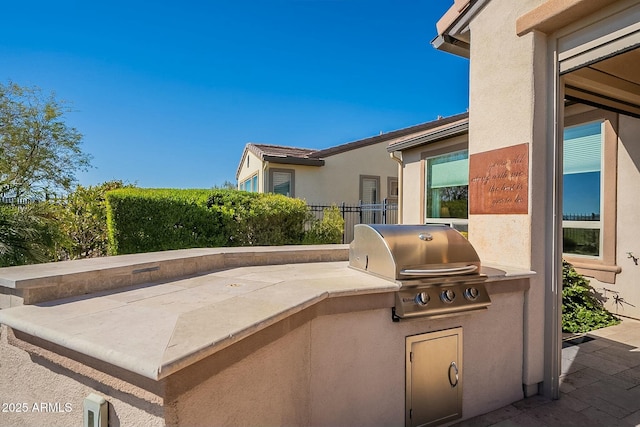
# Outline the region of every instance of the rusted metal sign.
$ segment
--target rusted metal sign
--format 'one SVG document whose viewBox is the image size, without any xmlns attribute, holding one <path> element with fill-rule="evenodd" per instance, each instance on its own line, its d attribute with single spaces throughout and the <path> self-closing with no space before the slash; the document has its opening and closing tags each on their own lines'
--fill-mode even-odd
<svg viewBox="0 0 640 427">
<path fill-rule="evenodd" d="M 529 144 L 525 143 L 509 147 L 471 155 L 469 162 L 469 210 L 471 214 L 528 214 Z"/>
</svg>

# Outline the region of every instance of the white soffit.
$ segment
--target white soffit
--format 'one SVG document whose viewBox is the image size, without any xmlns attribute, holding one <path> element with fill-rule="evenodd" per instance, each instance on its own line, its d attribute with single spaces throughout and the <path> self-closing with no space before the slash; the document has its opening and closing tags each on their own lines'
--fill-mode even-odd
<svg viewBox="0 0 640 427">
<path fill-rule="evenodd" d="M 564 74 L 590 64 L 640 46 L 640 4 L 631 7 L 558 39 L 558 58 L 560 65 L 560 73 Z"/>
</svg>

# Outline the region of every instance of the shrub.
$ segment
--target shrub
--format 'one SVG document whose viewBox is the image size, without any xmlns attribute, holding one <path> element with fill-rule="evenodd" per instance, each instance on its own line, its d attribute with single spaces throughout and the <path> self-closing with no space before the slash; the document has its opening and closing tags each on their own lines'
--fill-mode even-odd
<svg viewBox="0 0 640 427">
<path fill-rule="evenodd" d="M 563 331 L 573 333 L 586 332 L 608 326 L 618 324 L 620 320 L 604 308 L 602 302 L 597 298 L 594 289 L 589 285 L 589 281 L 575 271 L 572 265 L 563 260 L 563 278 L 562 301 L 563 308 L 562 317 L 562 327 Z"/>
<path fill-rule="evenodd" d="M 303 242 L 305 244 L 335 244 L 342 243 L 345 222 L 339 210 L 335 205 L 330 208 L 324 209 L 322 220 L 313 219 L 310 228 L 306 233 Z"/>
<path fill-rule="evenodd" d="M 284 245 L 289 244 L 300 244 L 304 235 L 304 224 L 307 217 L 307 207 L 304 201 L 277 194 L 250 193 L 242 191 L 226 190 L 213 190 L 208 200 L 207 206 L 213 211 L 219 214 L 229 238 L 228 246 Z"/>
<path fill-rule="evenodd" d="M 227 240 L 219 216 L 207 208 L 207 201 L 210 194 L 210 190 L 183 190 L 126 188 L 112 191 L 106 194 L 107 208 L 107 224 L 109 247 L 108 252 L 113 255 L 210 246 L 223 246 Z"/>
<path fill-rule="evenodd" d="M 241 246 L 300 244 L 304 236 L 304 226 L 307 215 L 307 207 L 304 201 L 274 194 L 247 193 L 242 191 L 217 189 L 211 190 L 123 189 L 107 193 L 107 221 L 109 245 L 109 254 L 123 254 L 198 247 Z"/>
<path fill-rule="evenodd" d="M 58 234 L 51 213 L 50 205 L 42 203 L 36 203 L 23 206 L 16 206 L 0 205 L 0 267 L 39 263 L 48 261 L 54 254 L 55 241 Z"/>
</svg>

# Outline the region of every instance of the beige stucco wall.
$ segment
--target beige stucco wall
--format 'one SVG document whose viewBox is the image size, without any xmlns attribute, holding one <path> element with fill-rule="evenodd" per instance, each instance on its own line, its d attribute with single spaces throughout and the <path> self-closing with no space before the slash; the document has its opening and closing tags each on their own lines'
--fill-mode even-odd
<svg viewBox="0 0 640 427">
<path fill-rule="evenodd" d="M 461 326 L 463 330 L 463 417 L 467 418 L 498 408 L 521 398 L 523 304 L 525 295 L 521 292 L 492 293 L 493 306 L 482 312 L 435 320 L 423 319 L 393 323 L 389 308 L 384 308 L 321 316 L 313 319 L 219 373 L 178 398 L 174 406 L 178 422 L 183 425 L 199 424 L 204 419 L 211 425 L 305 425 L 324 426 L 347 425 L 403 425 L 405 397 L 405 337 L 413 335 Z"/>
<path fill-rule="evenodd" d="M 402 188 L 403 186 L 402 199 L 402 216 L 403 224 L 419 224 L 423 222 L 423 218 L 421 218 L 421 206 L 423 198 L 422 192 L 423 190 L 423 174 L 421 162 L 421 152 L 425 149 L 421 148 L 404 151 L 402 153 L 403 167 Z"/>
<path fill-rule="evenodd" d="M 547 137 L 546 128 L 548 86 L 546 66 L 547 52 L 546 38 L 537 32 L 518 37 L 515 33 L 515 22 L 518 17 L 542 3 L 542 0 L 526 0 L 515 2 L 508 0 L 492 0 L 471 22 L 472 40 L 470 58 L 470 108 L 469 147 L 470 155 L 529 142 L 529 213 L 516 215 L 469 215 L 469 238 L 483 261 L 528 268 L 541 273 L 531 281 L 531 288 L 526 297 L 525 306 L 526 331 L 523 381 L 529 394 L 537 392 L 537 385 L 544 379 L 544 309 L 545 283 L 544 279 L 546 246 L 545 218 L 547 209 L 546 174 Z"/>
<path fill-rule="evenodd" d="M 60 364 L 55 363 L 36 354 L 32 354 L 7 342 L 8 330 L 4 325 L 0 330 L 0 405 L 0 426 L 81 426 L 83 422 L 83 401 L 91 393 L 105 397 L 109 403 L 109 426 L 164 426 L 164 412 L 159 399 L 146 400 L 137 395 L 126 383 L 118 382 L 110 386 L 95 379 L 106 375 L 94 376 L 80 363 L 69 363 L 69 359 L 54 357 Z"/>
<path fill-rule="evenodd" d="M 342 202 L 349 204 L 357 204 L 360 198 L 360 175 L 378 176 L 380 180 L 380 191 L 379 200 L 382 201 L 388 194 L 387 177 L 398 177 L 398 164 L 390 158 L 386 150 L 386 142 L 376 144 L 325 157 L 325 165 L 321 167 L 296 167 L 296 180 L 295 196 L 304 199 L 311 204 L 338 204 Z M 271 167 L 281 167 L 272 163 Z M 284 169 L 290 165 L 281 165 Z"/>
<path fill-rule="evenodd" d="M 201 425 L 223 426 L 244 425 L 309 425 L 309 381 L 310 325 L 307 323 L 274 342 L 264 347 L 196 387 L 179 398 L 172 406 L 177 424 L 182 426 Z"/>
<path fill-rule="evenodd" d="M 238 176 L 239 183 L 257 173 L 259 177 L 259 188 L 261 192 L 269 192 L 269 185 L 265 186 L 265 180 L 269 179 L 269 169 L 278 169 L 294 171 L 294 197 L 303 199 L 310 204 L 339 204 L 343 202 L 350 204 L 357 204 L 360 199 L 360 175 L 377 176 L 380 180 L 380 187 L 379 202 L 388 197 L 388 177 L 398 178 L 398 164 L 390 158 L 386 150 L 388 144 L 384 141 L 379 143 L 351 150 L 326 157 L 324 166 L 317 167 L 313 166 L 268 163 L 264 172 L 261 160 L 252 153 L 248 151 L 249 167 L 245 159 Z"/>
</svg>

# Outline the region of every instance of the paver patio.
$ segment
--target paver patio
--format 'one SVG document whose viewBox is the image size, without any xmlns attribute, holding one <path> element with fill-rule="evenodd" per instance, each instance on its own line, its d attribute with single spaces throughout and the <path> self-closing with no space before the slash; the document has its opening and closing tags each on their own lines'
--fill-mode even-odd
<svg viewBox="0 0 640 427">
<path fill-rule="evenodd" d="M 561 396 L 559 400 L 553 400 L 538 396 L 531 397 L 483 415 L 466 420 L 455 425 L 462 427 L 511 426 L 636 426 L 640 424 L 640 321 L 623 318 L 622 324 L 590 332 L 583 336 L 564 341 L 562 353 L 562 372 L 560 380 Z"/>
</svg>

